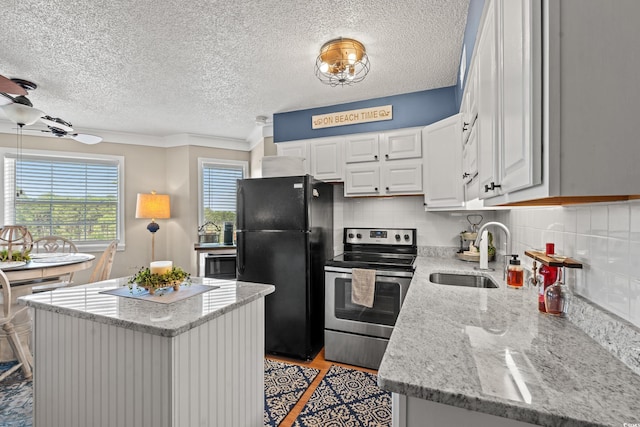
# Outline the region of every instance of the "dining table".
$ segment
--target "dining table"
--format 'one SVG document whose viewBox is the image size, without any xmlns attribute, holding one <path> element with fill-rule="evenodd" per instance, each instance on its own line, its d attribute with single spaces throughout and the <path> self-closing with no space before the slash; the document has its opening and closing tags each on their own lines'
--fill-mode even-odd
<svg viewBox="0 0 640 427">
<path fill-rule="evenodd" d="M 11 285 L 11 295 L 12 305 L 17 304 L 17 298 L 33 293 L 33 288 L 46 286 L 60 281 L 66 275 L 91 268 L 95 259 L 95 255 L 84 253 L 32 253 L 28 261 L 0 261 L 0 269 L 5 273 Z M 13 325 L 17 331 L 23 331 L 18 334 L 20 339 L 24 341 L 26 345 L 30 347 L 30 316 L 26 316 Z M 11 350 L 4 336 L 0 340 L 0 362 L 15 360 L 15 356 Z"/>
<path fill-rule="evenodd" d="M 95 259 L 95 255 L 84 253 L 39 253 L 37 254 L 30 254 L 30 260 L 26 262 L 24 261 L 0 261 L 0 269 L 5 273 L 9 280 L 13 289 L 16 287 L 31 287 L 40 285 L 56 278 L 61 277 L 74 272 L 85 270 L 91 268 Z"/>
</svg>

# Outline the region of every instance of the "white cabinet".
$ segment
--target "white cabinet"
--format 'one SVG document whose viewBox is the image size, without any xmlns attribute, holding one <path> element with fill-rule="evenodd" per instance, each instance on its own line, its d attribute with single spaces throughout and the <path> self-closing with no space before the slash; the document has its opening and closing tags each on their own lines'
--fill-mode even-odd
<svg viewBox="0 0 640 427">
<path fill-rule="evenodd" d="M 344 165 L 343 158 L 344 138 L 340 137 L 335 137 L 309 141 L 309 147 L 310 173 L 317 179 L 325 181 L 341 181 L 344 179 L 343 174 Z"/>
<path fill-rule="evenodd" d="M 374 196 L 416 194 L 422 194 L 423 190 L 422 139 L 421 128 L 409 128 L 398 130 L 286 142 L 276 143 L 278 156 L 292 156 L 305 158 L 305 171 L 316 178 L 324 181 L 345 182 L 344 191 L 346 196 Z"/>
<path fill-rule="evenodd" d="M 373 165 L 359 164 L 357 165 L 349 165 L 345 171 L 345 183 L 344 190 L 345 196 L 370 195 L 377 195 L 381 194 L 380 187 L 380 168 L 378 164 Z"/>
<path fill-rule="evenodd" d="M 499 162 L 498 167 L 501 192 L 506 193 L 540 184 L 541 180 L 541 132 L 540 128 L 541 100 L 541 73 L 534 69 L 534 60 L 540 50 L 539 41 L 532 27 L 534 22 L 540 22 L 539 2 L 532 0 L 496 0 L 498 23 L 498 32 L 499 96 L 500 114 L 497 120 L 501 126 L 498 141 Z"/>
<path fill-rule="evenodd" d="M 423 164 L 422 160 L 396 160 L 392 161 L 387 161 L 382 164 L 381 183 L 384 183 L 384 194 L 392 195 L 405 194 L 421 194 L 423 191 L 423 179 L 422 174 Z"/>
<path fill-rule="evenodd" d="M 478 137 L 477 139 L 478 128 L 474 125 L 471 130 L 467 141 L 463 148 L 462 155 L 462 174 L 463 182 L 467 184 L 478 175 Z"/>
<path fill-rule="evenodd" d="M 497 122 L 499 113 L 498 108 L 498 77 L 496 48 L 495 1 L 489 0 L 486 6 L 486 13 L 485 20 L 479 35 L 478 50 L 476 57 L 478 74 L 477 87 L 477 98 L 478 117 L 475 125 L 478 129 L 478 176 L 482 199 L 496 194 L 498 182 L 497 166 L 498 162 L 497 141 L 499 136 Z"/>
<path fill-rule="evenodd" d="M 391 160 L 395 159 L 422 158 L 421 128 L 412 128 L 410 129 L 404 129 L 384 132 L 381 139 L 382 153 L 385 159 Z"/>
<path fill-rule="evenodd" d="M 306 140 L 302 141 L 298 141 L 276 143 L 277 156 L 287 156 L 300 157 L 304 158 L 304 169 L 305 173 L 310 173 L 310 169 L 309 154 L 308 148 L 309 142 Z"/>
<path fill-rule="evenodd" d="M 379 160 L 380 144 L 380 138 L 378 133 L 373 133 L 371 134 L 360 134 L 350 135 L 345 138 L 345 162 L 347 163 L 370 162 Z"/>
<path fill-rule="evenodd" d="M 575 2 L 486 0 L 470 71 L 478 68 L 475 91 L 477 110 L 478 177 L 467 184 L 465 189 L 479 192 L 486 206 L 528 202 L 557 204 L 602 201 L 605 195 L 610 200 L 624 200 L 637 197 L 640 171 L 636 164 L 640 154 L 640 144 L 635 143 L 637 131 L 634 121 L 621 119 L 640 114 L 637 101 L 640 90 L 628 82 L 636 80 L 632 70 L 640 68 L 640 57 L 627 54 L 637 50 L 635 38 L 637 24 L 630 17 L 640 15 L 640 2 L 625 2 L 612 9 L 607 2 Z M 466 96 L 460 111 L 469 114 L 473 100 Z M 465 150 L 463 154 L 464 170 L 468 169 L 472 158 Z M 467 84 L 472 85 L 474 80 L 469 78 Z M 599 22 L 596 32 L 593 22 Z"/>
<path fill-rule="evenodd" d="M 424 163 L 425 167 L 424 180 L 425 200 L 426 210 L 437 208 L 461 208 L 464 204 L 461 154 L 462 156 L 462 114 L 458 114 L 425 127 L 423 131 L 423 139 L 425 150 Z"/>
<path fill-rule="evenodd" d="M 535 69 L 534 60 L 540 52 L 540 40 L 533 28 L 534 23 L 540 21 L 539 3 L 532 0 L 513 1 L 505 0 L 489 0 L 487 4 L 485 19 L 480 33 L 476 63 L 478 72 L 477 91 L 478 125 L 478 172 L 481 198 L 488 198 L 541 184 L 541 88 L 540 71 Z"/>
<path fill-rule="evenodd" d="M 472 66 L 469 70 L 466 83 L 460 112 L 462 115 L 462 140 L 466 145 L 472 129 L 474 127 L 478 112 L 477 105 L 477 97 L 476 93 L 477 89 L 477 66 Z"/>
<path fill-rule="evenodd" d="M 352 135 L 345 138 L 345 182 L 344 193 L 345 197 L 354 196 L 367 196 L 413 194 L 422 194 L 423 190 L 422 165 L 422 147 L 421 128 L 410 128 L 377 133 Z"/>
</svg>

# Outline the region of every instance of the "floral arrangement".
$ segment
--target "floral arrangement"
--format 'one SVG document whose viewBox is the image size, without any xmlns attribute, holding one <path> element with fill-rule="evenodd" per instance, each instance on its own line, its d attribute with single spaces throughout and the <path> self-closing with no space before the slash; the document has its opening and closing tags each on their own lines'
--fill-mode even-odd
<svg viewBox="0 0 640 427">
<path fill-rule="evenodd" d="M 0 251 L 0 261 L 22 261 L 26 262 L 30 260 L 31 259 L 29 253 L 29 252 L 16 251 L 12 251 L 12 253 L 10 257 L 7 249 Z"/>
<path fill-rule="evenodd" d="M 157 289 L 172 287 L 177 290 L 182 283 L 185 282 L 190 285 L 191 281 L 190 274 L 179 267 L 173 267 L 168 271 L 162 274 L 151 273 L 151 270 L 147 267 L 143 267 L 134 275 L 129 278 L 128 283 L 130 289 L 133 289 L 133 285 L 135 284 L 139 287 L 146 288 L 152 296 Z"/>
</svg>

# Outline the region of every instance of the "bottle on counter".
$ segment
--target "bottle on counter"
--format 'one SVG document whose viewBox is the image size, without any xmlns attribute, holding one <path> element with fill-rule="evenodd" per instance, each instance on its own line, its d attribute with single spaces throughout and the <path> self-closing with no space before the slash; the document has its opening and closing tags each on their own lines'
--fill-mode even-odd
<svg viewBox="0 0 640 427">
<path fill-rule="evenodd" d="M 510 255 L 512 258 L 509 262 L 507 273 L 507 286 L 514 288 L 523 288 L 523 267 L 519 264 L 521 264 L 517 254 Z"/>
<path fill-rule="evenodd" d="M 547 288 L 544 293 L 544 300 L 546 311 L 546 313 L 557 316 L 562 317 L 566 316 L 568 310 L 570 295 L 568 288 L 562 281 L 562 277 L 561 270 L 558 270 L 558 278 L 555 283 Z"/>
<path fill-rule="evenodd" d="M 539 268 L 538 287 L 538 308 L 540 312 L 547 312 L 545 304 L 545 290 L 557 281 L 559 272 L 559 268 L 545 265 L 544 264 Z M 547 243 L 545 251 L 546 255 L 553 255 L 555 252 L 554 243 Z"/>
</svg>

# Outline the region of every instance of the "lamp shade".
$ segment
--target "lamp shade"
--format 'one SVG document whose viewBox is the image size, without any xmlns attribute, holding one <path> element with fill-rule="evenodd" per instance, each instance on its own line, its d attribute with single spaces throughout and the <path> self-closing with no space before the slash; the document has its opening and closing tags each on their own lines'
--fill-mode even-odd
<svg viewBox="0 0 640 427">
<path fill-rule="evenodd" d="M 5 105 L 1 107 L 8 119 L 21 126 L 26 125 L 31 125 L 38 121 L 41 117 L 45 115 L 43 112 L 35 108 L 15 102 L 11 104 Z"/>
<path fill-rule="evenodd" d="M 149 193 L 151 194 L 141 193 L 137 194 L 136 218 L 145 219 L 165 219 L 170 218 L 170 199 L 169 195 L 157 194 L 154 192 Z"/>
</svg>

